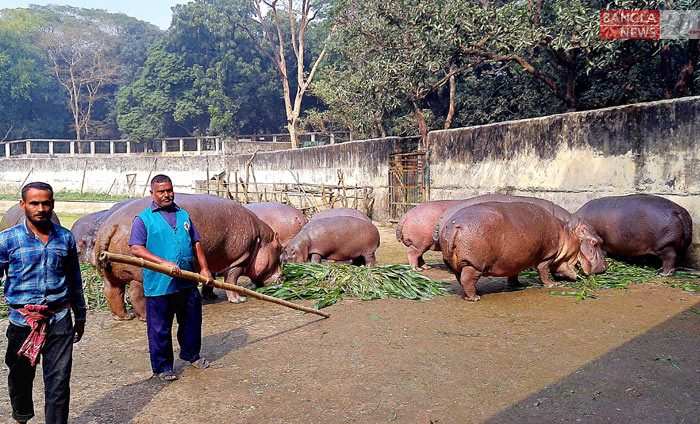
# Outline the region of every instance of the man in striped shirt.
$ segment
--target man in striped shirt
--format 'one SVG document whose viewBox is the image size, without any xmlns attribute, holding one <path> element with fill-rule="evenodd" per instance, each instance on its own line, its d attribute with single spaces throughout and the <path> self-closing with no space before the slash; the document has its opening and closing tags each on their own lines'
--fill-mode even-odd
<svg viewBox="0 0 700 424">
<path fill-rule="evenodd" d="M 23 187 L 20 205 L 26 216 L 23 222 L 0 233 L 0 276 L 5 275 L 4 295 L 11 308 L 7 332 L 8 344 L 5 361 L 9 368 L 8 385 L 13 417 L 17 423 L 25 423 L 34 416 L 32 389 L 37 363 L 41 355 L 45 389 L 45 423 L 66 423 L 68 419 L 70 392 L 70 377 L 72 365 L 72 343 L 78 342 L 83 335 L 86 316 L 86 310 L 75 240 L 70 231 L 51 222 L 54 204 L 52 187 L 46 183 L 34 182 Z M 67 309 L 72 309 L 75 316 L 75 326 Z"/>
</svg>

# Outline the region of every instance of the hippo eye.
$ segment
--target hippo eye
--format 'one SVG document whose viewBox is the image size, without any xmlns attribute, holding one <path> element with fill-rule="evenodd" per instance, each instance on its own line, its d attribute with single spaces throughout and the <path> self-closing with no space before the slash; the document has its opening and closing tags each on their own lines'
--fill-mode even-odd
<svg viewBox="0 0 700 424">
<path fill-rule="evenodd" d="M 590 242 L 592 246 L 596 246 L 598 243 L 598 241 L 596 240 L 591 240 Z"/>
</svg>

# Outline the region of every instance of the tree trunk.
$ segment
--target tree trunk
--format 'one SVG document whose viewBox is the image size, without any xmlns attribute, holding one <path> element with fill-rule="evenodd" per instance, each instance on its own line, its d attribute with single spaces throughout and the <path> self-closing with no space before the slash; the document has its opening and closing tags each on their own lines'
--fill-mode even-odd
<svg viewBox="0 0 700 424">
<path fill-rule="evenodd" d="M 684 64 L 677 81 L 673 89 L 673 97 L 675 98 L 685 96 L 692 85 L 693 81 L 693 76 L 700 53 L 699 39 L 692 39 L 688 41 L 688 47 L 686 51 L 685 63 Z"/>
<path fill-rule="evenodd" d="M 423 116 L 422 112 L 416 103 L 412 101 L 412 108 L 418 124 L 421 135 L 421 140 L 422 148 L 426 148 L 427 144 L 427 136 L 428 130 L 427 125 Z"/>
<path fill-rule="evenodd" d="M 661 69 L 661 73 L 663 84 L 663 90 L 662 97 L 665 99 L 669 99 L 673 97 L 673 79 L 671 73 L 671 62 L 670 45 L 666 45 L 660 49 L 660 55 L 661 61 L 660 65 Z"/>
<path fill-rule="evenodd" d="M 444 129 L 450 129 L 455 113 L 456 81 L 455 75 L 452 75 L 449 79 L 449 109 L 445 121 L 444 125 Z M 455 68 L 453 64 L 450 68 L 450 71 L 453 72 Z"/>
</svg>

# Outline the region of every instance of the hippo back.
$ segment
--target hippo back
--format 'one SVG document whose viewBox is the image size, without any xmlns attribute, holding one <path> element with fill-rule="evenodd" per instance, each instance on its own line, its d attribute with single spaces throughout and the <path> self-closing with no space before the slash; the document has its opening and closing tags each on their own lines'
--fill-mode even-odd
<svg viewBox="0 0 700 424">
<path fill-rule="evenodd" d="M 302 212 L 292 206 L 274 202 L 249 203 L 243 207 L 254 213 L 260 219 L 268 225 L 273 231 L 279 235 L 279 240 L 283 249 L 288 245 L 291 240 L 295 237 L 308 221 Z"/>
<path fill-rule="evenodd" d="M 17 203 L 7 210 L 0 221 L 0 231 L 14 226 L 22 222 L 25 216 L 25 212 L 21 208 L 18 202 Z M 54 210 L 52 213 L 51 221 L 56 225 L 60 225 L 60 221 Z"/>
<path fill-rule="evenodd" d="M 356 209 L 350 208 L 334 208 L 322 211 L 314 215 L 310 220 L 310 221 L 332 217 L 343 216 L 348 216 L 365 220 L 371 222 L 368 216 L 364 214 Z"/>
</svg>

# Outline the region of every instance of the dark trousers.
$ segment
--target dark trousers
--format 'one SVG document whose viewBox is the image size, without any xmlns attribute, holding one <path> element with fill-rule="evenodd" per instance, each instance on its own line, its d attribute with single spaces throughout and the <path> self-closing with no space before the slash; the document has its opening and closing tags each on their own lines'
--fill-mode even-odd
<svg viewBox="0 0 700 424">
<path fill-rule="evenodd" d="M 70 378 L 72 365 L 73 333 L 73 326 L 70 311 L 64 318 L 57 322 L 48 326 L 46 341 L 41 354 L 41 359 L 45 391 L 45 415 L 47 424 L 58 423 L 67 423 L 68 419 L 70 394 Z M 31 366 L 28 358 L 17 354 L 31 330 L 29 327 L 22 327 L 10 323 L 7 329 L 8 346 L 5 358 L 5 362 L 9 368 L 8 383 L 9 395 L 13 411 L 12 416 L 14 420 L 21 422 L 27 421 L 34 416 L 34 409 L 32 395 L 33 382 L 35 377 L 36 366 Z"/>
<path fill-rule="evenodd" d="M 159 373 L 172 369 L 174 360 L 171 330 L 174 316 L 179 324 L 177 339 L 180 346 L 180 358 L 186 361 L 193 362 L 199 359 L 199 354 L 201 346 L 201 334 L 202 312 L 201 296 L 196 286 L 167 295 L 146 297 L 147 328 L 151 363 L 153 372 Z"/>
</svg>

